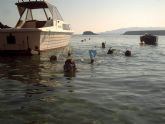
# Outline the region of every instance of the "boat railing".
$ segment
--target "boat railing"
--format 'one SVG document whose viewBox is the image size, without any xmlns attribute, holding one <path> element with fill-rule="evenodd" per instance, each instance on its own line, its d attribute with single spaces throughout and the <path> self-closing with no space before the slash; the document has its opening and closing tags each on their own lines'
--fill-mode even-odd
<svg viewBox="0 0 165 124">
<path fill-rule="evenodd" d="M 53 20 L 51 19 L 52 20 L 43 21 L 33 20 L 25 21 L 19 20 L 16 26 L 16 28 L 37 28 L 48 27 L 53 26 Z"/>
</svg>

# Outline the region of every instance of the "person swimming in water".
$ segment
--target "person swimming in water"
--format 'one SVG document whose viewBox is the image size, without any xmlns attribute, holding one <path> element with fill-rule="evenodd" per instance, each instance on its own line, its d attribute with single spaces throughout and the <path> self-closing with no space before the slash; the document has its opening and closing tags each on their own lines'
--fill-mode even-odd
<svg viewBox="0 0 165 124">
<path fill-rule="evenodd" d="M 94 63 L 94 59 L 97 53 L 96 50 L 89 50 L 89 54 L 90 58 L 91 59 L 90 64 L 93 64 Z"/>
<path fill-rule="evenodd" d="M 64 72 L 75 72 L 77 70 L 75 62 L 70 58 L 66 60 L 64 66 Z"/>
<path fill-rule="evenodd" d="M 130 57 L 131 55 L 131 51 L 130 50 L 126 50 L 125 52 L 125 56 L 126 56 Z"/>
<path fill-rule="evenodd" d="M 113 52 L 114 50 L 110 47 L 107 53 L 108 54 L 113 54 Z"/>
<path fill-rule="evenodd" d="M 105 42 L 102 42 L 102 48 L 105 48 Z"/>
<path fill-rule="evenodd" d="M 52 62 L 53 61 L 57 61 L 57 56 L 53 55 L 50 57 L 50 61 Z"/>
</svg>

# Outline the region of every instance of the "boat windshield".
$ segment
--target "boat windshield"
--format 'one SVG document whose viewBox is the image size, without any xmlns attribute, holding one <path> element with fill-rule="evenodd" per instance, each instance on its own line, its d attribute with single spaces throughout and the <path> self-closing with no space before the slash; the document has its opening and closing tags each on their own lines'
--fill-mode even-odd
<svg viewBox="0 0 165 124">
<path fill-rule="evenodd" d="M 20 18 L 16 26 L 16 27 L 25 28 L 35 28 L 48 27 L 53 25 L 53 21 L 55 21 L 59 20 L 63 21 L 62 17 L 61 16 L 56 7 L 52 5 L 45 1 L 40 1 L 34 0 L 36 1 L 32 1 L 28 0 L 30 1 L 23 1 L 16 3 L 20 16 Z"/>
</svg>

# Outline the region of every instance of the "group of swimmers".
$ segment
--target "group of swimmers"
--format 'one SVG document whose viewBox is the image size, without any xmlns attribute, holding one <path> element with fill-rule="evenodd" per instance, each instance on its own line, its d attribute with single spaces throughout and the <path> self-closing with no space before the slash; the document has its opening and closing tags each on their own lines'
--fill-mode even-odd
<svg viewBox="0 0 165 124">
<path fill-rule="evenodd" d="M 131 51 L 130 50 L 126 50 L 124 53 L 124 55 L 130 57 L 131 55 Z M 116 49 L 113 49 L 110 47 L 107 53 L 108 54 L 113 54 Z M 104 50 L 106 42 L 102 42 L 102 47 Z"/>
<path fill-rule="evenodd" d="M 65 74 L 68 73 L 70 74 L 76 72 L 77 68 L 76 69 L 76 65 L 74 61 L 71 56 L 71 52 L 68 52 L 68 56 L 63 66 L 63 69 Z M 90 64 L 93 64 L 95 59 L 95 57 L 97 53 L 97 51 L 95 50 L 89 50 L 90 62 Z M 110 47 L 107 52 L 107 54 L 113 54 L 116 49 L 113 49 Z M 125 56 L 131 56 L 131 51 L 129 50 L 127 50 L 124 52 Z M 57 57 L 55 56 L 51 56 L 50 59 L 50 61 L 57 61 Z M 103 42 L 102 43 L 102 48 L 104 49 L 106 45 L 105 44 L 107 43 Z"/>
<path fill-rule="evenodd" d="M 124 53 L 125 56 L 130 57 L 131 55 L 131 51 L 130 50 L 126 50 Z M 113 49 L 110 47 L 107 53 L 108 54 L 113 54 L 116 49 Z"/>
<path fill-rule="evenodd" d="M 64 73 L 67 74 L 72 74 L 77 70 L 76 65 L 74 61 L 71 56 L 71 52 L 68 52 L 68 56 L 63 66 Z M 50 61 L 53 62 L 57 61 L 57 56 L 54 55 L 50 57 Z"/>
<path fill-rule="evenodd" d="M 87 39 L 84 39 L 80 41 L 83 42 L 87 40 Z M 89 41 L 91 38 L 88 39 Z"/>
</svg>

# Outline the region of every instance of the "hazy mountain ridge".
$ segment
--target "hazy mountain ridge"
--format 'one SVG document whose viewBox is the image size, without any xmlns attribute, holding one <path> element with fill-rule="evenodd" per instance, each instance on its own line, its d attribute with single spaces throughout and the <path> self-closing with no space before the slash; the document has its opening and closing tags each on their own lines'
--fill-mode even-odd
<svg viewBox="0 0 165 124">
<path fill-rule="evenodd" d="M 123 28 L 110 31 L 101 32 L 100 34 L 124 34 L 125 32 L 132 31 L 151 31 L 160 30 L 158 31 L 163 30 L 165 30 L 165 27 L 132 27 L 128 28 Z"/>
</svg>

